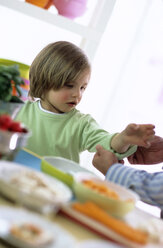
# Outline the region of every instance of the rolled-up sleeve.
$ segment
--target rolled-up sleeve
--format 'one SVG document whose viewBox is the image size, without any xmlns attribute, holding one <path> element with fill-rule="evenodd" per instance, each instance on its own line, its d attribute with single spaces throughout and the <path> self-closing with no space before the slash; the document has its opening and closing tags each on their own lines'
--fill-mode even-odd
<svg viewBox="0 0 163 248">
<path fill-rule="evenodd" d="M 113 164 L 115 165 L 111 166 L 106 175 L 106 180 L 108 180 L 126 187 L 127 188 L 131 189 L 137 193 L 140 196 L 141 200 L 149 204 L 157 206 L 163 209 L 163 172 L 151 173 L 149 173 L 143 170 L 137 170 L 133 168 L 119 164 Z"/>
</svg>

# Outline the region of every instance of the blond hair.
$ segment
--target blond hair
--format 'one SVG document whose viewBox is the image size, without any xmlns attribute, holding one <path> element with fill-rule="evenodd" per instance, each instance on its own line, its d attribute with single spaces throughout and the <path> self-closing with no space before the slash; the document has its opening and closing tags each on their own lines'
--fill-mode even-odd
<svg viewBox="0 0 163 248">
<path fill-rule="evenodd" d="M 75 81 L 78 77 L 84 70 L 91 69 L 89 61 L 87 57 L 81 49 L 75 45 L 69 42 L 65 41 L 59 41 L 50 44 L 43 48 L 33 61 L 31 65 L 29 74 L 30 84 L 30 88 L 29 95 L 33 98 L 43 98 L 47 91 L 51 89 L 58 90 L 64 86 L 68 82 Z"/>
</svg>

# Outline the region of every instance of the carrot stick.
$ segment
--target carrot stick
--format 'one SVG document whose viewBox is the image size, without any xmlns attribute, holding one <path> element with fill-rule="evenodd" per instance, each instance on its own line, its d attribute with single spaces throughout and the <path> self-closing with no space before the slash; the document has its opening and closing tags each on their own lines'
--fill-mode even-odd
<svg viewBox="0 0 163 248">
<path fill-rule="evenodd" d="M 102 209 L 92 202 L 87 202 L 82 204 L 82 203 L 77 202 L 72 204 L 72 208 L 92 218 L 110 228 L 119 234 L 127 239 L 140 244 L 145 245 L 148 241 L 148 234 L 140 230 L 138 230 L 130 226 L 124 222 L 113 217 L 108 214 Z"/>
</svg>

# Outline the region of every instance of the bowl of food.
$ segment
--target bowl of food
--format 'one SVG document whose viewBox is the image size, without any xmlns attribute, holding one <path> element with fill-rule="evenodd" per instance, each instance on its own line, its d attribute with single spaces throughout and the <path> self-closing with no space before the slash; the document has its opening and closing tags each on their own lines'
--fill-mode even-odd
<svg viewBox="0 0 163 248">
<path fill-rule="evenodd" d="M 73 195 L 72 190 L 66 185 L 57 179 L 38 171 L 36 171 L 20 164 L 8 161 L 0 161 L 0 190 L 1 194 L 5 196 L 9 199 L 13 201 L 23 205 L 29 208 L 45 214 L 50 212 L 57 213 L 61 205 L 67 203 L 72 199 Z"/>
<path fill-rule="evenodd" d="M 99 206 L 101 207 L 109 213 L 117 217 L 122 217 L 134 209 L 136 203 L 139 199 L 139 197 L 136 193 L 117 184 L 107 181 L 101 179 L 92 175 L 84 173 L 77 173 L 73 184 L 73 190 L 76 197 L 79 201 L 84 202 L 89 200 L 95 203 Z"/>
<path fill-rule="evenodd" d="M 22 123 L 14 121 L 8 114 L 3 114 L 1 115 L 0 116 L 0 159 L 2 159 L 13 160 L 19 150 L 20 149 L 24 147 L 27 143 L 28 139 L 31 135 L 31 133 Z"/>
<path fill-rule="evenodd" d="M 28 211 L 27 209 L 14 206 L 7 206 L 3 205 L 5 206 L 0 206 L 0 239 L 6 243 L 5 247 L 29 248 L 52 248 L 75 247 L 76 241 L 68 232 L 58 225 L 55 221 L 51 221 L 47 218 L 44 217 L 39 214 L 32 211 Z"/>
</svg>

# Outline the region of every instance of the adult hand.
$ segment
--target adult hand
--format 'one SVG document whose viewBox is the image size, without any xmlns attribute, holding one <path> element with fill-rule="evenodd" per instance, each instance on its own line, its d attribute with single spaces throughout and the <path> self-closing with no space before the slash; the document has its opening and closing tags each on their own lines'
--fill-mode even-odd
<svg viewBox="0 0 163 248">
<path fill-rule="evenodd" d="M 97 145 L 96 148 L 97 152 L 95 154 L 93 158 L 92 163 L 96 169 L 97 169 L 105 175 L 106 174 L 108 169 L 114 164 L 118 162 L 118 160 L 116 156 L 111 152 L 107 150 L 104 149 L 101 145 Z"/>
<path fill-rule="evenodd" d="M 153 140 L 150 143 L 150 147 L 146 148 L 144 147 L 138 147 L 137 151 L 133 154 L 127 158 L 130 163 L 133 164 L 157 164 L 163 162 L 163 138 L 162 138 L 158 136 L 154 136 Z"/>
</svg>

